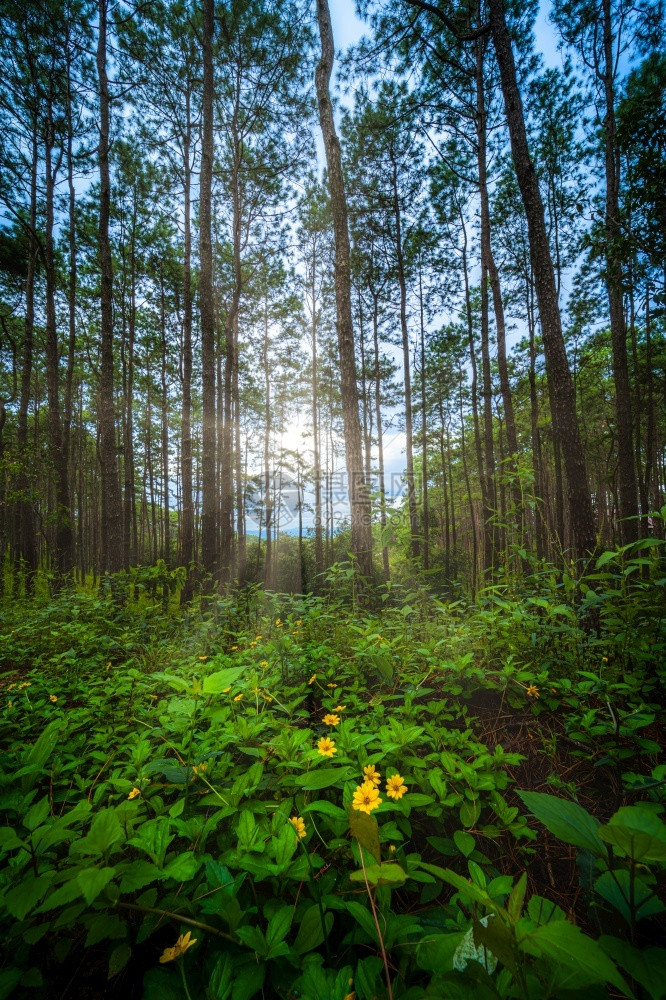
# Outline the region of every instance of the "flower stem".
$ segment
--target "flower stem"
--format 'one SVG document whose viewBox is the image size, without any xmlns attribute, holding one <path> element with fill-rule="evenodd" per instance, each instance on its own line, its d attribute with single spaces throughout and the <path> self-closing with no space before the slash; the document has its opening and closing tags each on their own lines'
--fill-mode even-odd
<svg viewBox="0 0 666 1000">
<path fill-rule="evenodd" d="M 357 838 L 364 879 L 378 936 L 384 966 L 387 988 L 388 1000 L 393 1000 L 393 995 L 387 956 L 380 927 L 376 908 L 368 880 L 363 855 L 363 849 Z"/>
</svg>

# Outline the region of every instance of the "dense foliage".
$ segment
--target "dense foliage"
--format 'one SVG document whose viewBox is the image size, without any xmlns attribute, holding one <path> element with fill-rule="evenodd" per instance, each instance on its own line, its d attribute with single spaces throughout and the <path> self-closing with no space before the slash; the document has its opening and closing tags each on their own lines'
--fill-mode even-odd
<svg viewBox="0 0 666 1000">
<path fill-rule="evenodd" d="M 1 995 L 55 996 L 68 985 L 74 995 L 242 999 L 258 996 L 371 1000 L 375 997 L 544 997 L 663 996 L 665 950 L 659 948 L 666 853 L 666 827 L 661 819 L 666 785 L 655 734 L 663 697 L 664 583 L 655 549 L 644 544 L 600 557 L 595 571 L 582 581 L 555 569 L 533 576 L 525 593 L 492 586 L 471 602 L 443 603 L 424 591 L 396 588 L 377 611 L 357 607 L 351 595 L 298 598 L 252 592 L 180 613 L 176 594 L 164 600 L 158 583 L 144 582 L 124 607 L 90 592 L 4 608 L 2 619 L 1 896 L 5 966 L 0 975 Z"/>
</svg>

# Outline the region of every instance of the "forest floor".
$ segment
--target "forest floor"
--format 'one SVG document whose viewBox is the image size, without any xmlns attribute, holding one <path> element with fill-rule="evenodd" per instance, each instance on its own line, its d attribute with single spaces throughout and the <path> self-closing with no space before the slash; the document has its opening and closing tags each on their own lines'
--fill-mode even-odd
<svg viewBox="0 0 666 1000">
<path fill-rule="evenodd" d="M 98 595 L 72 593 L 36 605 L 6 604 L 0 616 L 0 687 L 4 701 L 0 772 L 0 891 L 5 947 L 0 996 L 248 999 L 254 996 L 369 1000 L 392 997 L 480 996 L 661 995 L 635 958 L 649 948 L 655 983 L 660 966 L 666 827 L 658 817 L 663 807 L 663 693 L 658 674 L 663 616 L 655 616 L 656 593 L 634 595 L 621 614 L 589 634 L 581 609 L 561 596 L 446 603 L 415 589 L 383 610 L 362 608 L 341 600 L 254 595 L 183 614 L 146 595 L 121 607 Z M 635 861 L 620 834 L 629 821 L 641 824 L 652 845 Z M 620 886 L 630 877 L 636 912 L 628 913 L 601 879 L 608 872 Z M 492 939 L 484 940 L 483 913 L 495 915 Z M 543 943 L 555 924 L 567 940 Z M 608 828 L 616 848 L 605 855 Z M 369 809 L 357 809 L 364 788 Z"/>
</svg>

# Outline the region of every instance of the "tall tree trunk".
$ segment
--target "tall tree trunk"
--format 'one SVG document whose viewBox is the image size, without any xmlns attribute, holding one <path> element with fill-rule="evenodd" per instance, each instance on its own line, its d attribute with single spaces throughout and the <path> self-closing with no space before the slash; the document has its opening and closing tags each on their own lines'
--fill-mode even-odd
<svg viewBox="0 0 666 1000">
<path fill-rule="evenodd" d="M 616 136 L 614 81 L 613 30 L 611 8 L 611 0 L 602 0 L 603 40 L 604 59 L 603 68 L 603 81 L 605 105 L 604 133 L 605 137 L 605 240 L 606 284 L 609 303 L 617 427 L 617 451 L 620 527 L 622 544 L 630 543 L 638 537 L 638 514 L 637 491 L 632 434 L 631 392 L 628 366 L 626 328 L 623 304 L 622 267 L 618 246 L 622 235 L 619 202 L 620 162 Z"/>
<path fill-rule="evenodd" d="M 311 325 L 312 373 L 312 403 L 313 449 L 314 505 L 314 530 L 315 572 L 314 591 L 319 588 L 324 567 L 322 511 L 322 485 L 320 435 L 319 402 L 319 381 L 317 339 L 316 278 L 316 248 L 313 246 L 311 285 L 311 296 L 312 306 Z"/>
<path fill-rule="evenodd" d="M 467 259 L 467 235 L 465 222 L 460 205 L 457 205 L 463 238 L 462 255 L 462 265 L 465 299 L 465 312 L 467 327 L 471 373 L 471 384 L 470 389 L 474 436 L 474 452 L 481 493 L 481 501 L 484 514 L 489 508 L 486 479 L 484 472 L 484 467 L 478 407 L 478 380 L 473 318 Z M 492 541 L 490 536 L 486 540 L 486 533 L 490 531 L 489 519 L 484 516 L 484 543 L 486 548 L 490 548 Z M 474 519 L 473 508 L 471 512 L 472 519 Z"/>
<path fill-rule="evenodd" d="M 66 113 L 67 141 L 68 218 L 68 239 L 69 261 L 68 288 L 68 336 L 61 446 L 68 469 L 68 506 L 70 511 L 71 549 L 71 570 L 74 566 L 75 550 L 73 524 L 74 466 L 71 442 L 73 415 L 73 395 L 74 369 L 76 350 L 76 313 L 77 265 L 76 198 L 74 179 L 73 146 L 73 131 L 71 63 L 71 50 L 68 45 L 67 64 L 67 109 Z"/>
<path fill-rule="evenodd" d="M 186 603 L 192 599 L 193 592 L 194 525 L 191 416 L 192 400 L 191 390 L 192 378 L 192 322 L 193 318 L 191 276 L 191 138 L 192 134 L 190 85 L 188 80 L 185 98 L 186 120 L 183 144 L 183 192 L 184 214 L 183 281 L 183 323 L 182 378 L 181 439 L 181 492 L 182 498 L 181 563 L 186 569 L 186 578 L 181 594 L 181 602 Z"/>
<path fill-rule="evenodd" d="M 234 407 L 235 463 L 236 484 L 235 489 L 237 500 L 236 523 L 237 527 L 236 576 L 239 586 L 244 585 L 246 577 L 247 545 L 245 523 L 245 501 L 243 483 L 243 455 L 241 437 L 239 375 L 238 312 L 237 310 L 234 326 L 234 359 L 233 382 L 232 386 Z"/>
<path fill-rule="evenodd" d="M 200 266 L 199 293 L 201 317 L 202 397 L 203 412 L 202 445 L 202 502 L 201 525 L 201 558 L 207 577 L 206 586 L 209 590 L 217 574 L 216 489 L 215 343 L 211 211 L 213 163 L 213 113 L 214 91 L 213 60 L 214 0 L 203 0 L 203 114 L 199 212 L 200 234 Z"/>
<path fill-rule="evenodd" d="M 233 289 L 225 324 L 224 383 L 224 421 L 222 447 L 220 580 L 224 584 L 230 583 L 232 578 L 233 518 L 234 490 L 233 461 L 234 443 L 233 400 L 234 386 L 237 376 L 237 333 L 238 313 L 242 289 L 242 263 L 241 252 L 242 222 L 240 178 L 241 162 L 241 144 L 237 121 L 239 110 L 236 106 L 232 123 L 233 161 L 231 182 L 232 196 Z"/>
<path fill-rule="evenodd" d="M 161 336 L 161 440 L 162 464 L 163 494 L 163 506 L 162 557 L 169 568 L 171 556 L 170 535 L 169 473 L 169 438 L 168 413 L 167 360 L 167 350 L 164 275 L 160 274 L 160 314 Z"/>
<path fill-rule="evenodd" d="M 507 468 L 512 480 L 512 494 L 515 508 L 514 518 L 519 534 L 521 527 L 521 492 L 516 477 L 515 457 L 518 447 L 512 396 L 509 381 L 506 350 L 506 327 L 499 273 L 492 250 L 487 171 L 487 126 L 485 100 L 484 69 L 485 39 L 481 38 L 476 40 L 476 103 L 477 151 L 481 225 L 480 241 L 482 258 L 485 264 L 490 284 L 496 328 L 498 369 L 509 453 Z"/>
<path fill-rule="evenodd" d="M 264 570 L 264 585 L 267 591 L 275 588 L 275 581 L 273 577 L 273 503 L 271 483 L 270 450 L 271 422 L 271 392 L 269 362 L 268 353 L 269 339 L 268 304 L 267 297 L 264 302 L 264 325 L 263 358 L 265 393 L 264 455 L 264 491 L 266 535 L 266 554 Z"/>
<path fill-rule="evenodd" d="M 429 550 L 430 546 L 429 529 L 428 482 L 427 433 L 426 363 L 424 310 L 421 263 L 419 263 L 419 299 L 420 321 L 420 354 L 421 376 L 420 380 L 421 400 L 422 468 L 422 500 L 423 522 L 422 532 L 423 540 L 423 569 L 427 571 L 429 567 Z"/>
<path fill-rule="evenodd" d="M 361 578 L 370 581 L 372 576 L 371 504 L 369 490 L 363 476 L 363 458 L 356 378 L 351 299 L 350 248 L 347 209 L 340 146 L 336 132 L 329 88 L 334 58 L 334 46 L 328 0 L 317 0 L 317 14 L 322 54 L 316 70 L 315 79 L 320 121 L 326 156 L 335 239 L 335 286 L 344 432 L 351 518 L 352 551 L 356 559 Z"/>
<path fill-rule="evenodd" d="M 25 318 L 21 373 L 19 405 L 17 417 L 17 447 L 19 459 L 17 529 L 16 534 L 20 539 L 18 549 L 21 569 L 24 574 L 26 595 L 33 595 L 38 562 L 35 531 L 35 513 L 31 496 L 31 479 L 28 472 L 28 412 L 30 404 L 33 365 L 35 277 L 37 264 L 38 244 L 36 233 L 37 219 L 37 185 L 38 149 L 37 126 L 36 121 L 33 126 L 31 171 L 29 255 L 25 287 Z"/>
<path fill-rule="evenodd" d="M 109 238 L 110 194 L 109 151 L 109 134 L 110 100 L 106 65 L 107 29 L 107 0 L 99 0 L 99 31 L 96 57 L 100 97 L 100 115 L 98 157 L 100 180 L 99 245 L 101 279 L 101 358 L 99 392 L 99 411 L 102 518 L 102 548 L 101 569 L 103 573 L 116 573 L 122 569 L 123 559 L 122 532 L 122 507 L 118 476 L 116 449 L 113 336 L 113 274 L 111 248 Z"/>
<path fill-rule="evenodd" d="M 515 61 L 505 15 L 504 0 L 489 0 L 490 27 L 499 68 L 513 158 L 527 222 L 531 257 L 540 316 L 549 387 L 557 417 L 556 432 L 560 438 L 566 471 L 568 507 L 575 553 L 579 558 L 591 554 L 596 547 L 595 528 L 584 453 L 577 420 L 574 388 L 564 343 L 552 261 L 538 180 L 529 152 L 521 98 L 517 82 Z"/>
<path fill-rule="evenodd" d="M 412 557 L 416 559 L 419 555 L 418 520 L 415 491 L 413 453 L 413 423 L 411 389 L 410 349 L 407 319 L 407 295 L 402 228 L 402 221 L 397 179 L 397 165 L 391 151 L 390 155 L 392 170 L 391 178 L 392 184 L 392 204 L 395 229 L 395 244 L 400 300 L 399 310 L 403 357 L 403 369 L 405 404 L 406 470 L 408 509 L 410 525 L 410 549 Z"/>
<path fill-rule="evenodd" d="M 53 563 L 55 588 L 59 589 L 70 575 L 72 567 L 72 538 L 69 487 L 69 466 L 67 452 L 63 450 L 62 426 L 60 407 L 60 365 L 55 302 L 57 280 L 53 238 L 55 185 L 63 154 L 62 148 L 53 163 L 54 140 L 53 97 L 50 92 L 47 98 L 47 114 L 44 159 L 45 223 L 43 254 L 46 283 L 46 314 L 45 333 L 47 390 L 49 421 L 49 448 L 54 478 L 55 522 Z"/>
<path fill-rule="evenodd" d="M 379 293 L 373 290 L 373 336 L 374 358 L 375 408 L 377 430 L 379 487 L 380 501 L 380 520 L 382 540 L 382 558 L 384 582 L 388 583 L 390 579 L 389 550 L 386 541 L 387 513 L 383 441 L 383 426 L 381 408 L 381 380 L 379 342 Z"/>
</svg>

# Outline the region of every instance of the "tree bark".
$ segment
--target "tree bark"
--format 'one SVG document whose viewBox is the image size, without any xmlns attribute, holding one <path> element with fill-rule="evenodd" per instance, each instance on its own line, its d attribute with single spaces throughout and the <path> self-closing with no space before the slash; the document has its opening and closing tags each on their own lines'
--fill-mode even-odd
<svg viewBox="0 0 666 1000">
<path fill-rule="evenodd" d="M 181 443 L 181 490 L 182 500 L 181 551 L 180 560 L 187 573 L 181 595 L 181 602 L 186 603 L 192 599 L 193 591 L 194 527 L 191 414 L 192 400 L 192 322 L 193 318 L 191 276 L 191 141 L 192 132 L 190 99 L 191 101 L 190 85 L 188 80 L 185 98 L 186 121 L 183 145 L 183 193 L 184 215 L 183 278 L 183 327 L 182 372 Z"/>
<path fill-rule="evenodd" d="M 351 519 L 352 549 L 361 578 L 370 581 L 372 576 L 371 504 L 368 486 L 363 478 L 363 456 L 359 415 L 351 302 L 350 249 L 347 208 L 339 140 L 336 132 L 329 89 L 334 59 L 334 45 L 329 8 L 327 0 L 317 0 L 317 14 L 322 54 L 316 70 L 315 79 L 320 121 L 326 156 L 335 238 L 335 286 L 344 432 Z"/>
<path fill-rule="evenodd" d="M 505 15 L 504 0 L 489 0 L 490 27 L 499 68 L 514 164 L 527 220 L 530 250 L 540 316 L 549 387 L 557 417 L 555 432 L 559 435 L 566 469 L 568 507 L 576 557 L 589 556 L 596 548 L 595 526 L 589 490 L 585 457 L 577 421 L 574 388 L 564 342 L 552 261 L 538 180 L 529 152 L 521 98 L 517 82 L 515 61 Z"/>
<path fill-rule="evenodd" d="M 623 304 L 622 268 L 618 246 L 622 235 L 619 202 L 620 166 L 616 136 L 613 41 L 611 0 L 602 0 L 603 38 L 603 80 L 605 107 L 604 131 L 605 139 L 605 239 L 606 285 L 609 304 L 617 428 L 617 451 L 620 527 L 622 544 L 630 543 L 638 537 L 638 515 L 637 490 L 632 433 L 632 417 L 631 392 L 628 365 L 626 327 Z"/>
<path fill-rule="evenodd" d="M 96 57 L 100 98 L 100 114 L 98 160 L 100 179 L 100 201 L 98 234 L 101 277 L 101 356 L 99 394 L 99 413 L 102 520 L 101 555 L 101 572 L 114 574 L 122 569 L 123 559 L 122 508 L 117 466 L 114 385 L 113 327 L 113 272 L 109 230 L 110 204 L 109 135 L 110 102 L 106 62 L 107 16 L 107 0 L 99 0 L 99 31 Z"/>
<path fill-rule="evenodd" d="M 214 88 L 213 64 L 214 0 L 203 0 L 203 118 L 199 209 L 200 231 L 200 266 L 199 293 L 201 317 L 202 397 L 202 502 L 201 525 L 201 557 L 204 569 L 208 577 L 205 586 L 210 590 L 217 573 L 216 496 L 215 347 L 211 211 L 213 160 L 213 110 Z"/>
</svg>

